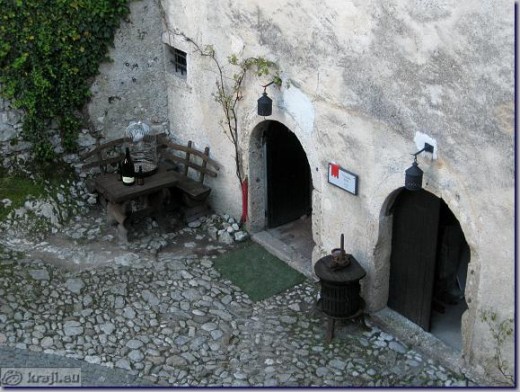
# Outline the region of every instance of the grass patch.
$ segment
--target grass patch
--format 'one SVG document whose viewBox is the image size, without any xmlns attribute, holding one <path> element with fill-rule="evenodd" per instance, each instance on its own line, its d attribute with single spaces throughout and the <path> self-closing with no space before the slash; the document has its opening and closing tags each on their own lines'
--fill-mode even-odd
<svg viewBox="0 0 520 392">
<path fill-rule="evenodd" d="M 6 218 L 10 211 L 23 206 L 29 194 L 37 198 L 44 194 L 44 187 L 42 183 L 27 178 L 12 176 L 8 177 L 0 177 L 0 201 L 7 198 L 13 203 L 9 207 L 5 207 L 3 203 L 0 203 L 0 221 Z"/>
<path fill-rule="evenodd" d="M 253 302 L 259 301 L 277 294 L 305 281 L 305 276 L 298 272 L 276 257 L 272 255 L 259 245 L 250 241 L 240 248 L 224 254 L 214 260 L 215 267 L 223 277 L 231 281 L 245 292 Z"/>
</svg>

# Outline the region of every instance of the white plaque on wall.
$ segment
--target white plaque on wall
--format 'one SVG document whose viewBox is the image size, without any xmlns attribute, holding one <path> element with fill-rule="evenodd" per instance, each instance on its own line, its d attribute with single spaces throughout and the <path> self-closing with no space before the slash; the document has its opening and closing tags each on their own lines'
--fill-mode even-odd
<svg viewBox="0 0 520 392">
<path fill-rule="evenodd" d="M 352 194 L 357 195 L 358 189 L 358 176 L 342 168 L 338 165 L 334 163 L 329 163 L 328 170 L 328 182 Z"/>
</svg>

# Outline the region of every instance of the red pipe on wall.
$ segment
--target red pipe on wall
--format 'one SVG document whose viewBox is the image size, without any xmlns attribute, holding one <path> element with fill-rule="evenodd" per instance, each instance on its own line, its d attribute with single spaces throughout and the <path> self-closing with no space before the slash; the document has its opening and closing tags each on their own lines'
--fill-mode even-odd
<svg viewBox="0 0 520 392">
<path fill-rule="evenodd" d="M 247 221 L 248 213 L 248 181 L 247 177 L 245 178 L 241 184 L 242 196 L 242 211 L 241 222 L 242 224 L 246 222 Z"/>
</svg>

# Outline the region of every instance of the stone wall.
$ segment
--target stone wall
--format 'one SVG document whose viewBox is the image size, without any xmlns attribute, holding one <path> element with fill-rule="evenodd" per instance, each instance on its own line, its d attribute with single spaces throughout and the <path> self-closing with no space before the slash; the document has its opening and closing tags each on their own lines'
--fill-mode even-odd
<svg viewBox="0 0 520 392">
<path fill-rule="evenodd" d="M 168 132 L 168 122 L 167 93 L 164 80 L 164 56 L 161 35 L 163 30 L 160 9 L 156 0 L 130 1 L 131 13 L 128 20 L 122 23 L 115 37 L 114 47 L 109 54 L 112 61 L 101 65 L 100 73 L 91 87 L 92 99 L 89 105 L 89 112 L 95 132 L 109 140 L 124 136 L 124 132 L 130 121 L 143 120 L 157 132 Z"/>
<path fill-rule="evenodd" d="M 23 123 L 23 114 L 19 111 L 14 109 L 10 104 L 10 102 L 0 98 L 0 151 L 2 158 L 0 161 L 2 167 L 9 170 L 15 167 L 19 161 L 29 159 L 28 150 L 27 152 L 28 145 L 25 143 L 19 142 L 19 134 L 21 131 Z"/>
<path fill-rule="evenodd" d="M 24 141 L 21 135 L 23 124 L 23 112 L 13 108 L 9 101 L 0 98 L 0 151 L 1 155 L 0 162 L 0 166 L 10 172 L 17 171 L 31 173 L 32 169 L 31 163 L 33 159 L 32 148 L 31 143 Z M 65 154 L 61 142 L 58 131 L 51 123 L 50 127 L 51 141 L 55 152 L 62 157 L 64 161 L 73 164 L 79 163 L 79 158 L 77 154 Z M 80 150 L 90 148 L 95 142 L 95 138 L 91 136 L 88 129 L 83 129 L 78 136 L 78 145 Z"/>
<path fill-rule="evenodd" d="M 371 312 L 383 308 L 388 299 L 388 279 L 392 219 L 387 210 L 396 193 L 404 184 L 404 170 L 412 164 L 411 154 L 423 148 L 425 141 L 435 146 L 434 154 L 422 154 L 417 159 L 424 173 L 424 189 L 444 200 L 459 221 L 471 250 L 466 296 L 469 307 L 463 318 L 464 362 L 483 375 L 492 368 L 493 341 L 489 328 L 481 320 L 482 311 L 493 309 L 503 318 L 514 317 L 514 277 L 513 42 L 513 1 L 470 1 L 466 3 L 405 0 L 394 2 L 365 1 L 281 2 L 270 0 L 232 1 L 214 8 L 208 1 L 194 2 L 184 1 L 164 1 L 169 29 L 163 36 L 163 42 L 188 53 L 188 76 L 181 78 L 173 72 L 166 72 L 171 130 L 176 138 L 211 146 L 213 155 L 224 167 L 213 182 L 212 203 L 219 210 L 240 214 L 240 192 L 234 173 L 233 151 L 219 124 L 221 110 L 214 100 L 216 70 L 209 59 L 198 55 L 180 33 L 189 37 L 202 46 L 212 44 L 222 65 L 230 54 L 236 54 L 242 59 L 252 56 L 263 56 L 280 66 L 284 83 L 281 88 L 269 87 L 268 92 L 274 103 L 272 120 L 281 122 L 296 134 L 306 152 L 313 177 L 313 231 L 316 244 L 313 259 L 317 259 L 337 245 L 338 233 L 344 233 L 348 248 L 369 272 L 362 291 Z M 246 81 L 239 109 L 239 122 L 243 162 L 252 184 L 262 170 L 258 138 L 264 119 L 256 116 L 256 103 L 267 80 L 250 75 Z M 334 162 L 359 175 L 360 187 L 357 197 L 327 183 L 328 162 Z M 250 187 L 250 217 L 252 222 L 262 222 L 263 207 L 257 207 L 254 187 Z M 506 357 L 512 361 L 513 349 L 508 342 Z M 226 69 L 230 78 L 235 70 L 229 64 Z"/>
</svg>

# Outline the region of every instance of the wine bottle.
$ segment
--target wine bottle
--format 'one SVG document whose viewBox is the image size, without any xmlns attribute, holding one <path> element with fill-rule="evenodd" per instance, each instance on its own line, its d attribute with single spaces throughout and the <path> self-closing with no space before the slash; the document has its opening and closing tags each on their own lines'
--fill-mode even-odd
<svg viewBox="0 0 520 392">
<path fill-rule="evenodd" d="M 137 179 L 137 184 L 140 185 L 144 185 L 144 176 L 142 168 L 142 167 L 140 164 Z"/>
<path fill-rule="evenodd" d="M 135 182 L 135 171 L 134 164 L 130 155 L 130 152 L 128 147 L 126 147 L 126 150 L 125 157 L 122 162 L 121 167 L 121 175 L 123 184 L 129 186 L 134 184 Z"/>
</svg>

